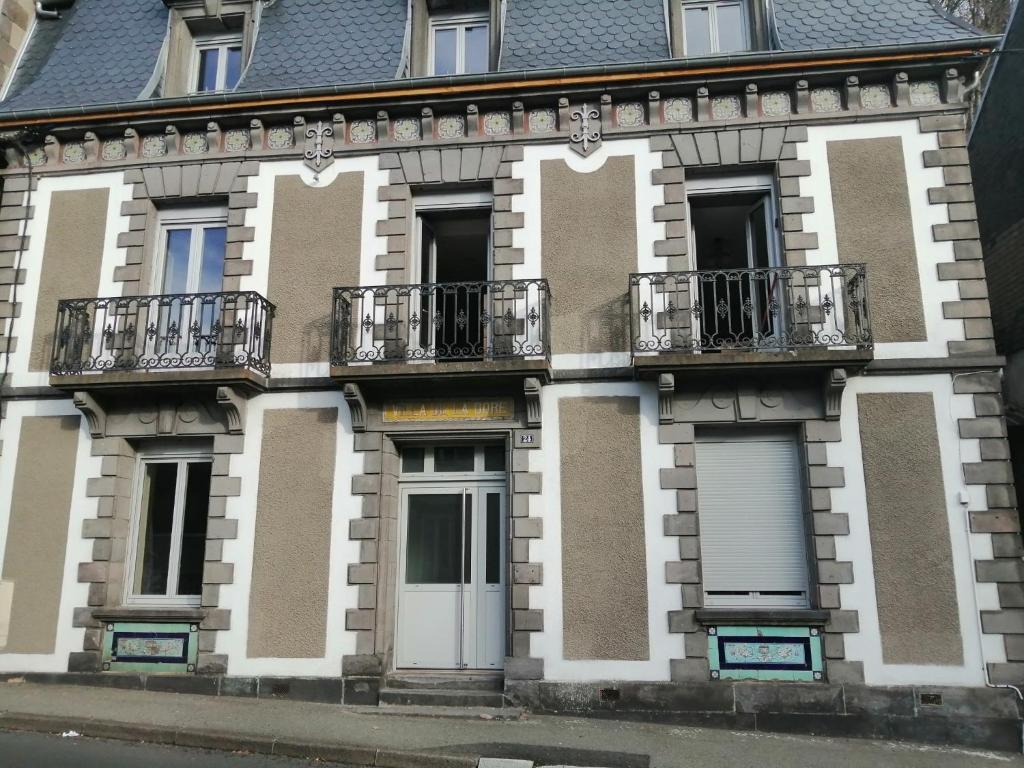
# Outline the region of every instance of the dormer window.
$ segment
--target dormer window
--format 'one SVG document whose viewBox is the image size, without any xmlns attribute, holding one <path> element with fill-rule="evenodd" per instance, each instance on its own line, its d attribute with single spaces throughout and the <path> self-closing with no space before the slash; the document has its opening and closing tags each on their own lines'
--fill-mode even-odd
<svg viewBox="0 0 1024 768">
<path fill-rule="evenodd" d="M 489 40 L 490 34 L 488 14 L 466 15 L 432 15 L 430 19 L 430 49 L 431 75 L 455 75 L 481 73 L 489 70 Z"/>
<path fill-rule="evenodd" d="M 742 0 L 682 0 L 682 22 L 683 56 L 697 57 L 751 50 L 751 26 L 746 2 Z"/>
<path fill-rule="evenodd" d="M 196 37 L 195 42 L 196 47 L 193 70 L 192 89 L 195 93 L 225 91 L 234 89 L 240 80 L 242 60 L 242 36 L 204 37 Z"/>
</svg>

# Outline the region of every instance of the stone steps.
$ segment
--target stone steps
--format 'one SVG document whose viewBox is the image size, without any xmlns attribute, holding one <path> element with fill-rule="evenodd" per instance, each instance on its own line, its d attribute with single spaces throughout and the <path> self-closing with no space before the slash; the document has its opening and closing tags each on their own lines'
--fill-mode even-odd
<svg viewBox="0 0 1024 768">
<path fill-rule="evenodd" d="M 397 706 L 477 708 L 502 708 L 506 705 L 504 695 L 502 691 L 444 688 L 404 688 L 386 687 L 380 691 L 380 702 L 382 706 Z"/>
</svg>

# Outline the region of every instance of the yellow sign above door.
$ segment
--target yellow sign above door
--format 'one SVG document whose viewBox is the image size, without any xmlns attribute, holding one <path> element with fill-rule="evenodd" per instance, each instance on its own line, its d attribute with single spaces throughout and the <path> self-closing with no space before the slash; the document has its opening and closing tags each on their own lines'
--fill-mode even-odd
<svg viewBox="0 0 1024 768">
<path fill-rule="evenodd" d="M 450 400 L 408 401 L 386 404 L 383 413 L 383 423 L 470 421 L 508 420 L 514 419 L 514 404 L 512 398 L 480 398 L 468 400 Z"/>
</svg>

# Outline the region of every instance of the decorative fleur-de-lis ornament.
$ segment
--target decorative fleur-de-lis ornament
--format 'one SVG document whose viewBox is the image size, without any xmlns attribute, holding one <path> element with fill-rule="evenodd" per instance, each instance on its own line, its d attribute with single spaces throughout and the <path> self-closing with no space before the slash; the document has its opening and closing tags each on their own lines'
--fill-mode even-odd
<svg viewBox="0 0 1024 768">
<path fill-rule="evenodd" d="M 573 127 L 570 133 L 570 148 L 582 156 L 586 157 L 597 148 L 601 141 L 601 134 L 600 113 L 598 109 L 587 104 L 574 108 L 570 114 Z"/>
<path fill-rule="evenodd" d="M 307 140 L 304 155 L 306 165 L 317 174 L 329 165 L 333 159 L 333 148 L 334 126 L 319 120 L 315 125 L 311 125 L 306 128 L 305 135 Z"/>
</svg>

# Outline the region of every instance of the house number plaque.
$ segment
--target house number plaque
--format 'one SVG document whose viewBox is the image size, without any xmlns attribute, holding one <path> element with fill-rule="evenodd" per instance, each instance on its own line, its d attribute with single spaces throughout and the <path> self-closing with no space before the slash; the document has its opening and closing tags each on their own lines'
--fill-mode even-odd
<svg viewBox="0 0 1024 768">
<path fill-rule="evenodd" d="M 475 421 L 506 420 L 514 419 L 514 404 L 511 399 L 501 398 L 479 398 L 481 399 L 460 400 L 404 401 L 385 405 L 383 413 L 383 423 Z"/>
</svg>

